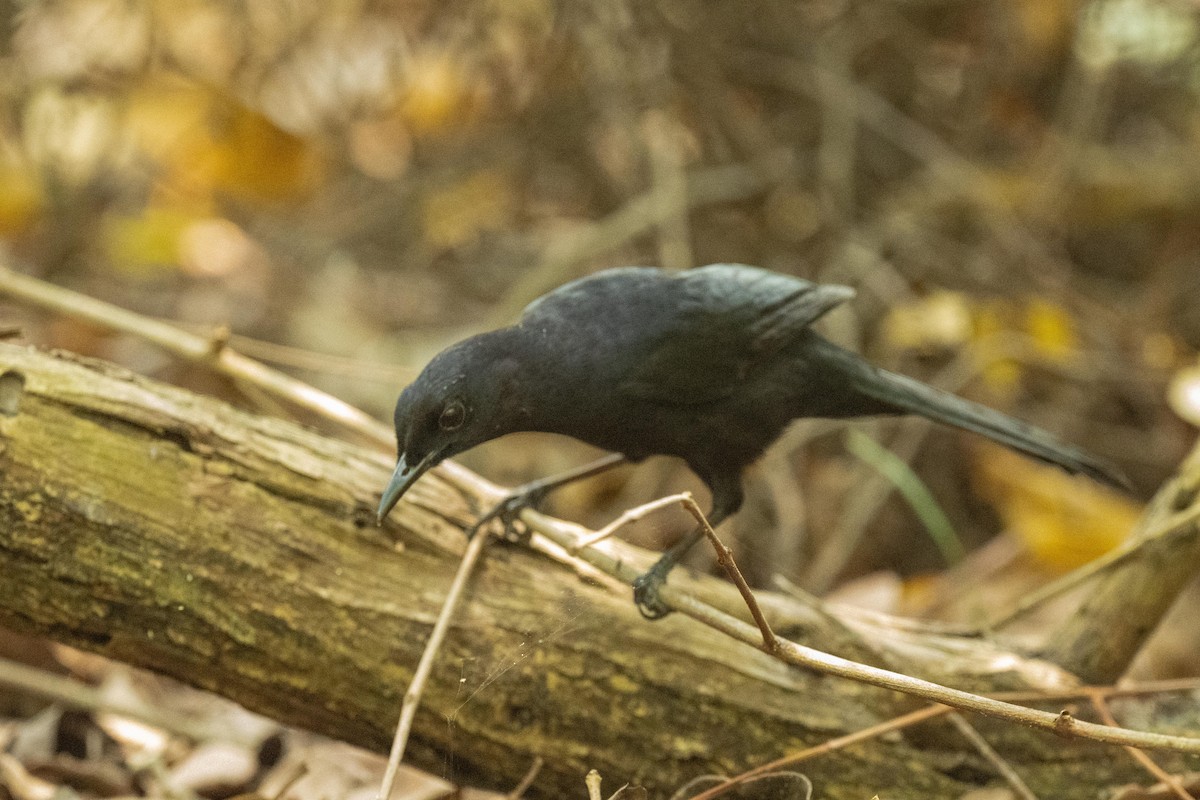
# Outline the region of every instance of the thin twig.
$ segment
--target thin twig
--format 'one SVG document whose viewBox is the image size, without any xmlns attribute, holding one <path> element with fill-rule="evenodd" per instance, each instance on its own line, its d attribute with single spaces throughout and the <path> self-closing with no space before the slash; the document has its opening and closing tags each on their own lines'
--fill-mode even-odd
<svg viewBox="0 0 1200 800">
<path fill-rule="evenodd" d="M 1200 754 L 1200 739 L 1110 727 L 1078 720 L 1072 717 L 1027 708 L 831 655 L 778 637 L 773 656 L 786 663 L 941 703 L 960 709 L 1067 736 L 1114 744 Z M 761 632 L 755 627 L 719 610 L 684 591 L 667 584 L 659 588 L 659 597 L 668 607 L 756 648 L 761 648 Z M 534 530 L 565 549 L 571 546 L 581 537 L 581 527 L 525 510 L 521 518 Z M 639 575 L 635 569 L 618 558 L 594 548 L 583 548 L 577 555 L 594 567 L 630 585 Z"/>
<path fill-rule="evenodd" d="M 660 498 L 624 511 L 614 520 L 596 531 L 563 547 L 572 556 L 576 556 L 581 549 L 590 547 L 614 535 L 617 530 L 665 507 L 686 502 L 692 498 L 689 491 Z"/>
<path fill-rule="evenodd" d="M 1165 786 L 1180 800 L 1196 800 L 1195 796 L 1188 791 L 1177 777 L 1168 773 L 1146 754 L 1137 748 L 1133 747 L 1125 747 L 1127 751 L 1135 761 L 1157 780 Z M 1089 700 L 1104 723 L 1115 727 L 1120 725 L 1112 714 L 1106 699 L 1098 692 L 1089 693 Z"/>
<path fill-rule="evenodd" d="M 893 731 L 902 729 L 951 712 L 952 708 L 939 704 L 935 704 L 828 741 L 748 770 L 694 796 L 689 800 L 711 800 L 737 786 L 755 778 L 852 745 L 872 739 Z"/>
<path fill-rule="evenodd" d="M 1089 686 L 1075 687 L 1065 690 L 1030 690 L 989 693 L 989 697 L 1010 702 L 1023 703 L 1064 702 L 1076 700 L 1089 700 L 1094 696 L 1109 698 L 1132 697 L 1177 692 L 1193 692 L 1200 691 L 1200 678 L 1187 678 L 1185 679 L 1173 679 L 1118 686 Z"/>
<path fill-rule="evenodd" d="M 778 647 L 778 640 L 765 617 L 753 593 L 736 564 L 731 550 L 719 539 L 707 518 L 689 494 L 683 500 L 684 507 L 690 512 L 702 529 L 717 554 L 717 561 L 738 589 L 762 635 L 761 649 L 774 655 Z"/>
<path fill-rule="evenodd" d="M 959 712 L 954 712 L 949 715 L 949 719 L 959 731 L 997 771 L 1016 795 L 1024 800 L 1038 800 L 1037 796 L 1032 792 L 1019 775 L 966 719 Z"/>
<path fill-rule="evenodd" d="M 453 582 L 448 591 L 443 605 L 415 671 L 412 681 L 403 698 L 399 719 L 379 795 L 380 800 L 389 800 L 398 769 L 402 760 L 417 709 L 437 654 L 445 638 L 452 617 L 465 586 L 489 538 L 486 534 L 478 533 L 469 542 Z"/>
<path fill-rule="evenodd" d="M 0 293 L 71 317 L 83 319 L 106 328 L 136 335 L 184 359 L 205 364 L 214 370 L 235 379 L 253 384 L 272 394 L 313 412 L 390 449 L 393 444 L 394 435 L 391 429 L 350 404 L 226 347 L 222 341 L 189 333 L 175 326 L 17 272 L 0 265 Z"/>
<path fill-rule="evenodd" d="M 506 800 L 520 800 L 533 783 L 540 772 L 544 764 L 544 759 L 540 756 L 536 756 L 526 774 L 513 790 L 506 795 Z"/>
</svg>

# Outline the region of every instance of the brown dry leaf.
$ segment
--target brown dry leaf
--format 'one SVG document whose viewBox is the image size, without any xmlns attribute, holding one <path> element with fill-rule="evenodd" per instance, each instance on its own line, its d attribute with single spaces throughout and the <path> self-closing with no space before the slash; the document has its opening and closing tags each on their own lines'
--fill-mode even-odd
<svg viewBox="0 0 1200 800">
<path fill-rule="evenodd" d="M 105 797 L 127 796 L 135 790 L 133 777 L 125 764 L 99 757 L 77 758 L 64 753 L 57 753 L 50 759 L 43 761 L 29 760 L 27 765 L 30 772 L 59 785 L 69 785 L 83 793 Z"/>
<path fill-rule="evenodd" d="M 1149 786 L 1129 785 L 1116 788 L 1110 797 L 1112 800 L 1171 800 L 1178 797 L 1177 793 L 1170 787 L 1162 783 L 1156 783 Z M 1185 790 L 1193 794 L 1200 791 L 1200 773 L 1189 772 L 1176 775 Z"/>
<path fill-rule="evenodd" d="M 1032 48 L 1038 57 L 1048 57 L 1059 53 L 1064 42 L 1068 42 L 1075 33 L 1080 0 L 1020 0 L 1016 5 L 1017 14 L 1016 18 L 1022 38 Z"/>
<path fill-rule="evenodd" d="M 325 163 L 311 141 L 283 130 L 263 114 L 202 84 L 178 78 L 160 78 L 148 82 L 130 93 L 124 108 L 124 127 L 139 150 L 155 163 L 161 174 L 153 194 L 161 204 L 212 205 L 214 194 L 225 194 L 253 201 L 275 201 L 304 195 L 319 183 Z"/>
<path fill-rule="evenodd" d="M 348 139 L 349 154 L 357 168 L 365 174 L 379 180 L 387 181 L 399 179 L 409 167 L 413 148 L 412 140 L 407 127 L 401 119 L 394 115 L 356 122 L 349 130 Z"/>
<path fill-rule="evenodd" d="M 1126 537 L 1140 515 L 1141 508 L 1115 491 L 1083 477 L 1072 476 L 1053 466 L 1039 463 L 991 443 L 974 444 L 974 475 L 982 494 L 991 501 L 1004 521 L 1006 529 L 1020 540 L 1038 560 L 1053 568 L 1068 570 L 1084 564 L 1117 546 Z"/>
<path fill-rule="evenodd" d="M 55 86 L 47 86 L 32 94 L 24 104 L 20 126 L 23 135 L 21 145 L 25 157 L 36 174 L 44 174 L 72 189 L 85 187 L 104 174 L 118 174 L 129 166 L 126 157 L 131 151 L 126 145 L 118 113 L 110 97 L 99 93 L 67 92 Z"/>
<path fill-rule="evenodd" d="M 730 788 L 722 796 L 736 800 L 811 800 L 813 793 L 813 786 L 809 778 L 801 773 L 788 770 L 780 770 L 749 779 Z M 672 795 L 672 800 L 685 800 L 723 783 L 726 779 L 721 776 L 701 776 L 689 782 Z"/>
<path fill-rule="evenodd" d="M 157 75 L 136 85 L 127 97 L 124 106 L 124 124 L 137 147 L 147 156 L 173 169 L 182 168 L 188 169 L 195 166 L 184 160 L 197 141 L 207 137 L 206 126 L 217 97 L 211 88 L 177 76 Z"/>
<path fill-rule="evenodd" d="M 1076 326 L 1068 310 L 1063 307 L 1040 298 L 1032 298 L 1022 303 L 999 299 L 981 303 L 971 316 L 973 344 L 982 345 L 1005 334 L 1023 333 L 1032 345 L 1033 355 L 1050 362 L 1065 363 L 1077 356 L 1080 344 Z M 1023 366 L 1019 360 L 1012 358 L 990 359 L 984 366 L 982 377 L 992 391 L 1001 396 L 1012 395 L 1019 386 L 1023 372 Z"/>
</svg>

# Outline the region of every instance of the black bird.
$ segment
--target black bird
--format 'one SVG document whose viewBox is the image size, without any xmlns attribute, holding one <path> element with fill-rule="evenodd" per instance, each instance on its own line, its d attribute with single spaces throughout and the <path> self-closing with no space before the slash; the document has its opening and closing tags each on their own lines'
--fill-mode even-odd
<svg viewBox="0 0 1200 800">
<path fill-rule="evenodd" d="M 1122 481 L 1105 465 L 1039 429 L 998 412 L 877 367 L 820 336 L 809 327 L 819 317 L 855 295 L 849 287 L 819 284 L 749 266 L 718 264 L 681 272 L 635 267 L 610 269 L 569 283 L 532 302 L 515 325 L 469 338 L 442 351 L 399 397 L 394 413 L 400 459 L 377 512 L 380 522 L 418 477 L 444 459 L 511 432 L 534 431 L 564 434 L 636 461 L 658 454 L 680 456 L 713 492 L 709 521 L 715 526 L 738 510 L 743 500 L 742 473 L 797 417 L 841 418 L 912 413 L 984 435 L 1025 454 L 1117 486 Z M 655 595 L 670 569 L 703 534 L 697 530 L 672 547 L 635 585 L 635 599 L 645 616 L 656 618 L 668 612 Z M 534 490 L 513 495 L 519 501 L 622 460 L 615 456 L 560 479 L 531 484 Z"/>
</svg>

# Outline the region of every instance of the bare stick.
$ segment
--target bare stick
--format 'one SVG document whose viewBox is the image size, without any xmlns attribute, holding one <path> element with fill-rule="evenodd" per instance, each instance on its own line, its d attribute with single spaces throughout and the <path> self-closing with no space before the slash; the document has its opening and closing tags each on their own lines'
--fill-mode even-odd
<svg viewBox="0 0 1200 800">
<path fill-rule="evenodd" d="M 602 779 L 600 773 L 596 770 L 592 768 L 585 777 L 585 783 L 587 788 L 589 800 L 601 800 L 600 788 Z"/>
<path fill-rule="evenodd" d="M 680 494 L 670 495 L 627 510 L 613 521 L 591 534 L 564 546 L 565 550 L 572 556 L 577 555 L 581 549 L 590 547 L 614 535 L 617 530 L 663 508 L 671 505 L 685 503 L 691 500 L 690 492 L 685 492 Z"/>
<path fill-rule="evenodd" d="M 204 337 L 189 333 L 175 326 L 37 279 L 0 266 L 0 293 L 73 317 L 83 319 L 107 328 L 134 334 L 182 358 L 207 364 L 216 371 L 253 384 L 272 394 L 314 412 L 374 441 L 391 445 L 394 434 L 387 426 L 341 400 L 225 347 L 221 337 Z"/>
<path fill-rule="evenodd" d="M 544 765 L 544 759 L 540 756 L 536 756 L 533 761 L 527 773 L 512 791 L 506 795 L 506 800 L 519 800 L 531 786 Z"/>
<path fill-rule="evenodd" d="M 685 507 L 698 522 L 716 552 L 718 564 L 722 566 L 730 579 L 737 587 L 762 635 L 762 649 L 769 653 L 774 654 L 778 646 L 777 639 L 750 588 L 736 564 L 731 550 L 719 539 L 708 520 L 688 493 L 682 501 Z"/>
<path fill-rule="evenodd" d="M 1038 800 L 1037 796 L 1032 792 L 1019 775 L 960 713 L 954 712 L 948 716 L 951 722 L 976 749 L 997 771 L 1016 795 L 1024 800 Z"/>
<path fill-rule="evenodd" d="M 1110 727 L 1078 720 L 1072 717 L 1031 709 L 838 657 L 777 637 L 773 656 L 786 663 L 923 698 L 935 702 L 1066 736 L 1071 736 L 1113 744 L 1200 754 L 1200 739 Z M 736 639 L 757 648 L 761 647 L 761 630 L 719 610 L 684 591 L 667 584 L 660 588 L 660 599 L 672 608 Z M 521 518 L 535 530 L 563 548 L 571 547 L 582 537 L 578 526 L 525 510 Z M 640 575 L 635 569 L 618 558 L 594 548 L 585 548 L 578 551 L 579 557 L 602 572 L 630 585 Z"/>
<path fill-rule="evenodd" d="M 689 800 L 711 800 L 740 784 L 761 776 L 846 747 L 950 713 L 952 709 L 943 705 L 935 704 L 837 738 L 761 765 L 731 778 L 694 796 Z"/>
<path fill-rule="evenodd" d="M 402 760 L 417 709 L 435 659 L 449 628 L 449 624 L 465 586 L 487 542 L 489 537 L 481 534 L 473 537 L 469 542 L 453 582 L 448 591 L 440 613 L 435 623 L 410 685 L 403 698 L 399 719 L 379 795 L 380 800 L 389 800 L 398 769 Z"/>
</svg>

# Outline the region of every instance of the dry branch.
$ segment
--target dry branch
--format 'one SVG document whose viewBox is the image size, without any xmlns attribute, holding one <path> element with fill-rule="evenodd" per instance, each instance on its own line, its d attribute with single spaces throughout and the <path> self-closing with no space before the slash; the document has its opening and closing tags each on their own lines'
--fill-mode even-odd
<svg viewBox="0 0 1200 800">
<path fill-rule="evenodd" d="M 1079 612 L 1066 621 L 1060 630 L 1049 637 L 1044 651 L 1049 658 L 1090 682 L 1104 683 L 1116 680 L 1123 673 L 1179 595 L 1200 569 L 1200 448 L 1196 449 L 1152 501 L 1122 552 L 1136 550 L 1136 557 L 1117 560 L 1096 580 Z"/>
<path fill-rule="evenodd" d="M 226 695 L 278 719 L 382 750 L 390 739 L 394 714 L 455 568 L 472 501 L 436 479 L 424 481 L 383 530 L 373 527 L 373 507 L 391 460 L 280 421 L 257 417 L 105 365 L 0 345 L 0 622 L 163 672 Z M 409 751 L 416 764 L 494 786 L 512 787 L 539 755 L 546 763 L 531 792 L 542 796 L 575 794 L 592 767 L 616 782 L 636 781 L 660 793 L 704 772 L 733 772 L 888 718 L 913 704 L 894 693 L 794 669 L 677 615 L 654 625 L 641 620 L 625 592 L 616 594 L 524 549 L 497 546 L 468 591 L 468 603 L 451 630 L 415 725 Z M 856 620 L 849 628 L 823 614 L 804 615 L 767 596 L 764 605 L 780 632 L 832 650 L 975 688 L 1031 686 L 1062 680 L 1061 673 L 983 642 L 911 631 L 893 638 Z M 896 798 L 958 796 L 989 769 L 953 732 L 927 731 L 834 754 L 805 766 L 825 797 L 858 796 L 869 786 Z M 980 729 L 1037 794 L 1063 798 L 1095 796 L 1102 786 L 1142 779 L 1134 767 L 1104 748 L 993 723 Z M 1174 733 L 1200 733 L 1200 717 L 1175 707 L 1170 722 Z M 733 588 L 706 579 L 703 591 L 739 608 Z M 1168 770 L 1184 768 L 1187 759 L 1162 757 Z M 1156 718 L 1152 705 L 1139 718 Z"/>
</svg>

